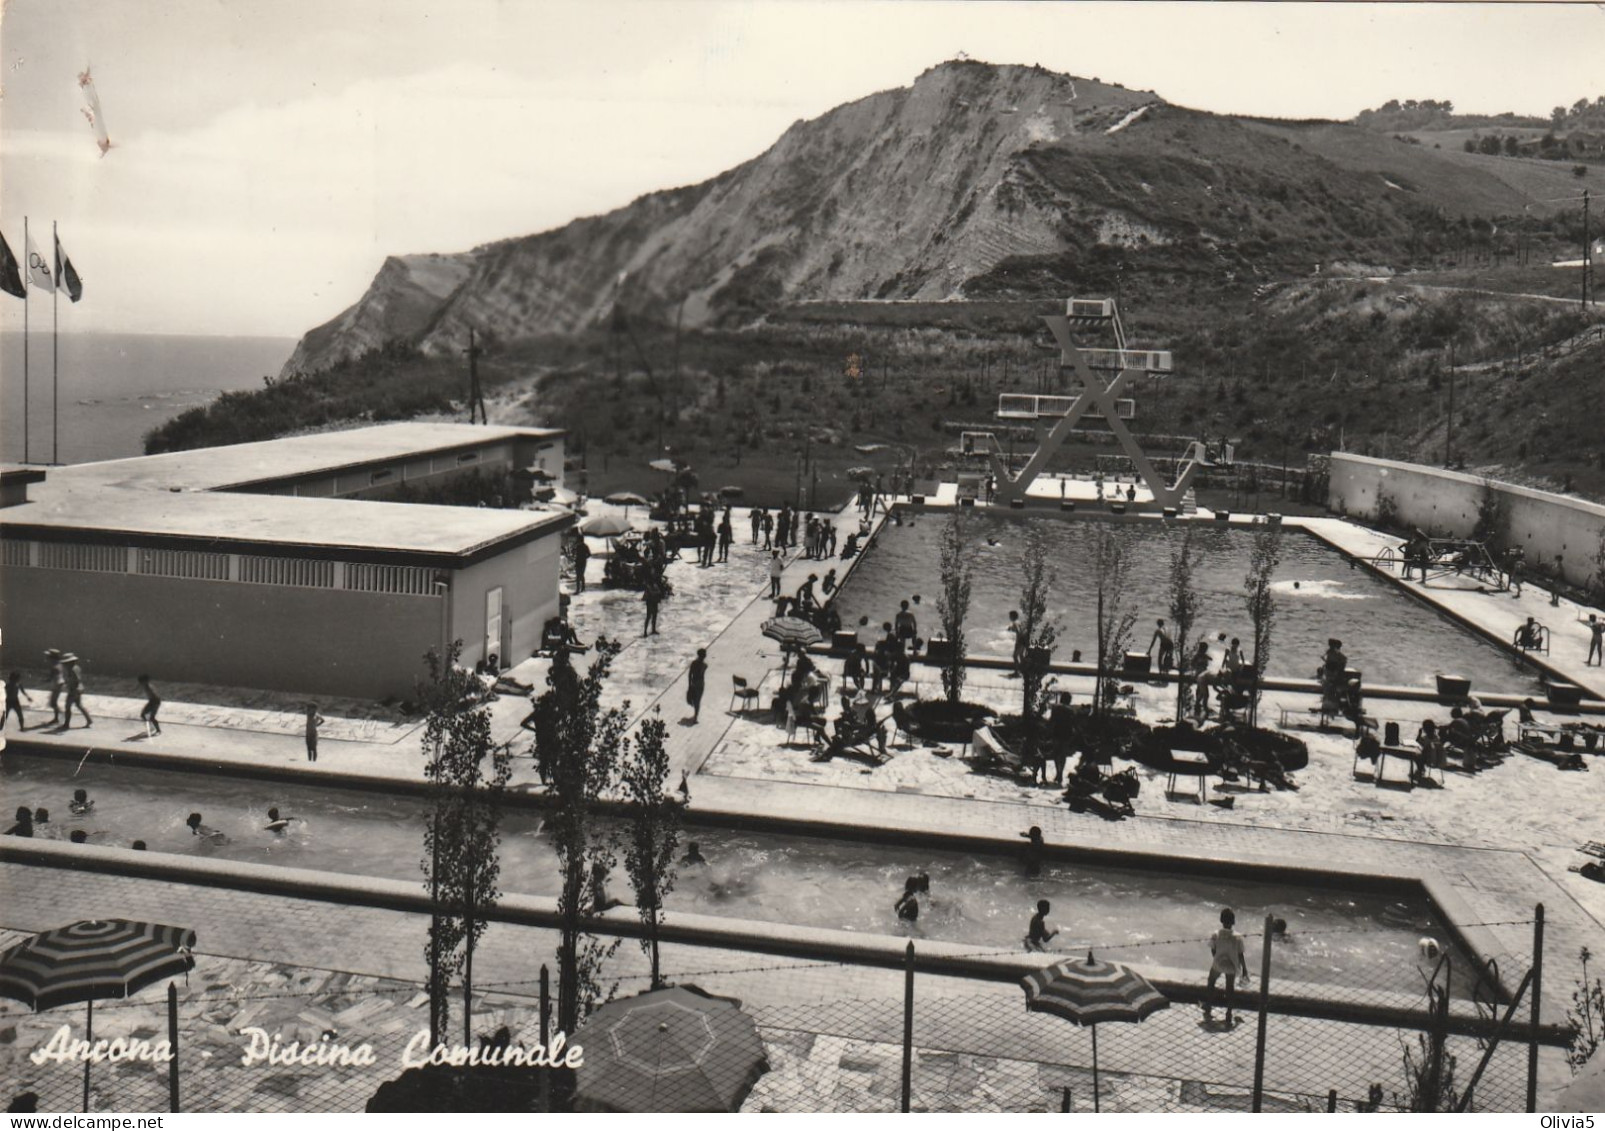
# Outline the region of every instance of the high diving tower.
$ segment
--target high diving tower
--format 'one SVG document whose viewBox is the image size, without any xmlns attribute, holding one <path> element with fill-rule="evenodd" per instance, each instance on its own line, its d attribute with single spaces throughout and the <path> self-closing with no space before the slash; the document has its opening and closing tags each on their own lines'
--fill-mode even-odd
<svg viewBox="0 0 1605 1131">
<path fill-rule="evenodd" d="M 1166 377 L 1174 372 L 1170 350 L 1130 350 L 1114 298 L 1068 299 L 1065 314 L 1043 317 L 1061 351 L 1060 369 L 1071 369 L 1083 388 L 1076 396 L 1000 393 L 995 418 L 1009 423 L 1028 421 L 1034 423 L 1038 447 L 1016 477 L 1005 463 L 992 433 L 966 433 L 963 438 L 964 451 L 986 455 L 996 482 L 996 501 L 1003 506 L 1024 497 L 1030 487 L 1083 418 L 1102 420 L 1139 472 L 1158 507 L 1178 507 L 1199 467 L 1213 465 L 1212 453 L 1196 441 L 1190 444 L 1173 483 L 1164 481 L 1124 423 L 1136 417 L 1135 399 L 1122 395 L 1136 376 Z M 1076 337 L 1113 339 L 1113 346 L 1077 345 Z M 1229 447 L 1222 458 L 1230 463 Z M 1105 385 L 1106 374 L 1115 374 Z"/>
</svg>

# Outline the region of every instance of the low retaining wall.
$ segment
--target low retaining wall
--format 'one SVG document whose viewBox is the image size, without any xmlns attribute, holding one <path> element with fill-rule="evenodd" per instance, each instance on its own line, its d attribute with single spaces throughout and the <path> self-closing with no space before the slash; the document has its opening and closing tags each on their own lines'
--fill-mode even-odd
<svg viewBox="0 0 1605 1131">
<path fill-rule="evenodd" d="M 1474 531 L 1486 483 L 1499 499 L 1505 516 L 1499 543 L 1522 549 L 1528 565 L 1553 566 L 1558 555 L 1564 577 L 1569 583 L 1583 587 L 1595 582 L 1596 556 L 1605 534 L 1605 506 L 1572 497 L 1484 479 L 1460 472 L 1345 453 L 1332 453 L 1328 504 L 1334 512 L 1374 522 L 1377 517 L 1379 493 L 1391 499 L 1399 523 L 1441 536 L 1467 537 Z"/>
</svg>

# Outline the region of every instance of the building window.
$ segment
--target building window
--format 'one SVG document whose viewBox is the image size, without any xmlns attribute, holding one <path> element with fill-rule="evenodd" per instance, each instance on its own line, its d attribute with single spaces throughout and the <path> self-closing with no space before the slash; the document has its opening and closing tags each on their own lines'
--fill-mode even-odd
<svg viewBox="0 0 1605 1131">
<path fill-rule="evenodd" d="M 478 462 L 480 456 L 478 452 L 467 452 L 459 454 L 456 458 L 457 465 L 463 465 Z"/>
<path fill-rule="evenodd" d="M 138 559 L 138 571 L 141 575 L 224 581 L 228 580 L 228 555 L 221 553 L 167 550 L 141 550 Z"/>
<path fill-rule="evenodd" d="M 375 486 L 384 484 L 394 479 L 395 473 L 393 469 L 382 469 L 371 473 L 370 478 L 370 486 Z"/>
<path fill-rule="evenodd" d="M 47 568 L 102 572 L 127 572 L 128 550 L 120 546 L 91 545 L 43 542 L 40 546 L 40 566 Z"/>
<path fill-rule="evenodd" d="M 346 564 L 344 585 L 347 590 L 391 594 L 429 596 L 438 596 L 433 583 L 434 571 L 423 567 L 363 564 Z"/>
<path fill-rule="evenodd" d="M 332 588 L 334 580 L 334 562 L 327 561 L 242 555 L 239 560 L 239 578 L 240 582 L 301 587 Z"/>
</svg>

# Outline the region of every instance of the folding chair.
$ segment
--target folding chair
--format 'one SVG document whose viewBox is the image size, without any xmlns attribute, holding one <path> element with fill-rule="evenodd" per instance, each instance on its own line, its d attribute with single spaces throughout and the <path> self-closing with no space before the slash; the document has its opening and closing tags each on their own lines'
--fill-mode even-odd
<svg viewBox="0 0 1605 1131">
<path fill-rule="evenodd" d="M 730 705 L 727 710 L 734 708 L 737 713 L 755 708 L 761 693 L 756 689 L 750 687 L 746 679 L 737 675 L 732 675 L 733 689 Z M 739 700 L 740 706 L 736 706 Z"/>
</svg>

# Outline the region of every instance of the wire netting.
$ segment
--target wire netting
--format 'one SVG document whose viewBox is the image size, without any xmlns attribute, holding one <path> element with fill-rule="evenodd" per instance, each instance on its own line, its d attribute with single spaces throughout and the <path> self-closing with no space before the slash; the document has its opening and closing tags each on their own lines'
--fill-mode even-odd
<svg viewBox="0 0 1605 1131">
<path fill-rule="evenodd" d="M 1257 1062 L 1263 966 L 1260 939 L 1246 939 L 1250 976 L 1236 986 L 1229 1025 L 1223 988 L 1207 991 L 1208 939 L 1194 939 L 1202 961 L 1194 971 L 1147 970 L 1171 1004 L 1138 1023 L 1109 1022 L 1085 1029 L 1051 1014 L 1029 1012 L 1018 982 L 915 971 L 909 1011 L 905 970 L 837 962 L 814 962 L 677 945 L 664 951 L 667 981 L 735 1000 L 756 1029 L 761 1056 L 716 1025 L 708 1042 L 675 1040 L 688 1068 L 653 1085 L 652 1110 L 698 1109 L 709 1102 L 702 1079 L 735 1080 L 732 1102 L 747 1111 L 918 1112 L 1231 1112 L 1252 1110 L 1258 1067 L 1263 1111 L 1451 1110 L 1469 1090 L 1471 1111 L 1525 1111 L 1529 1069 L 1525 1033 L 1494 1040 L 1498 1027 L 1532 962 L 1516 942 L 1530 923 L 1484 924 L 1508 945 L 1493 965 L 1475 964 L 1454 946 L 1423 947 L 1412 969 L 1347 970 L 1340 980 L 1311 978 L 1327 948 L 1364 946 L 1367 940 L 1298 934 L 1272 943 L 1263 1062 Z M 402 1070 L 402 1050 L 428 1029 L 428 996 L 416 982 L 282 964 L 202 956 L 178 995 L 178 1076 L 182 1111 L 362 1111 Z M 84 1105 L 84 1068 L 78 1063 L 33 1062 L 62 1025 L 83 1036 L 83 1006 L 34 1015 L 6 1002 L 0 1012 L 0 1073 L 12 1097 L 32 1091 L 41 1111 L 79 1111 Z M 528 978 L 479 984 L 465 1038 L 458 990 L 449 1041 L 535 1049 L 542 1043 L 538 958 Z M 135 1061 L 90 1066 L 88 1110 L 161 1111 L 169 1104 L 167 1065 Z M 166 997 L 155 987 L 129 1000 L 97 1003 L 93 1036 L 154 1041 L 167 1037 Z M 645 992 L 650 981 L 627 946 L 603 992 L 618 1001 Z M 371 1051 L 371 1063 L 299 1063 L 289 1054 L 307 1049 Z M 1531 999 L 1522 998 L 1513 1020 L 1526 1022 Z M 609 1041 L 593 1041 L 591 1056 L 609 1056 Z M 1060 956 L 1020 956 L 1020 968 Z M 1096 948 L 1118 962 L 1121 947 Z M 582 1026 L 574 1042 L 592 1041 Z"/>
</svg>

